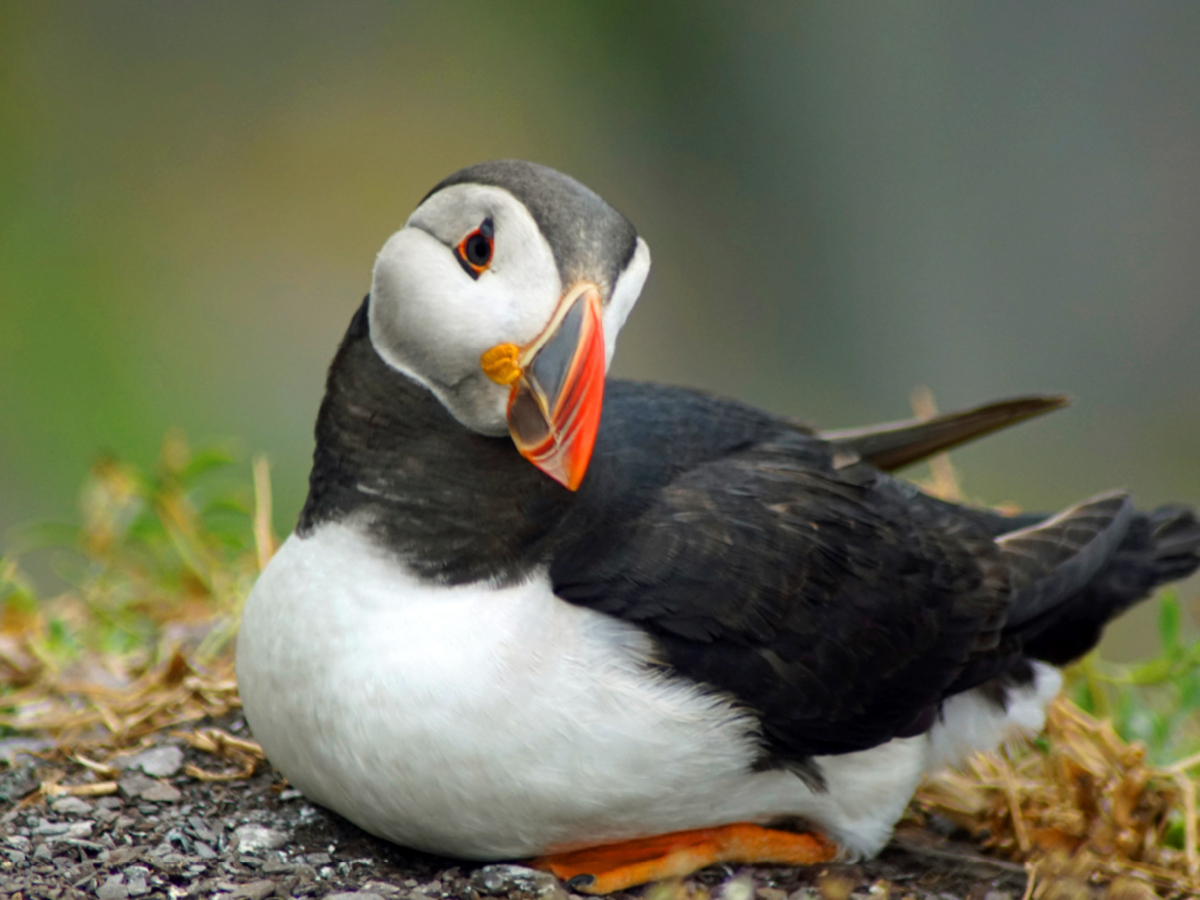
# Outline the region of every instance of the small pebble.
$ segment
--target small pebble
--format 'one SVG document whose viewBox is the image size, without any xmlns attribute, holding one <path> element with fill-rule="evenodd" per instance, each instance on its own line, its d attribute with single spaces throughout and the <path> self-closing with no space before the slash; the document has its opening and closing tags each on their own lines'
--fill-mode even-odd
<svg viewBox="0 0 1200 900">
<path fill-rule="evenodd" d="M 277 849 L 287 844 L 290 835 L 256 824 L 248 824 L 237 827 L 233 832 L 238 842 L 239 852 L 251 854 Z"/>
<path fill-rule="evenodd" d="M 140 798 L 143 792 L 158 784 L 155 780 L 139 772 L 125 776 L 118 781 L 118 789 L 121 796 L 127 800 L 136 800 Z"/>
<path fill-rule="evenodd" d="M 268 879 L 250 882 L 237 887 L 232 894 L 233 900 L 264 900 L 275 892 L 276 882 Z"/>
<path fill-rule="evenodd" d="M 149 893 L 150 889 L 147 883 L 147 879 L 150 875 L 148 868 L 137 866 L 132 866 L 124 870 L 127 892 L 130 897 L 136 897 Z"/>
<path fill-rule="evenodd" d="M 123 882 L 124 875 L 115 875 L 109 877 L 97 890 L 96 895 L 99 900 L 127 900 L 129 895 L 128 890 Z"/>
<path fill-rule="evenodd" d="M 819 878 L 818 891 L 823 900 L 848 900 L 856 884 L 855 880 L 843 875 L 830 873 Z"/>
<path fill-rule="evenodd" d="M 76 796 L 65 796 L 54 800 L 50 807 L 57 813 L 71 815 L 85 815 L 90 814 L 93 810 L 93 805 L 81 798 Z"/>
<path fill-rule="evenodd" d="M 378 894 L 385 898 L 393 897 L 402 892 L 401 888 L 390 884 L 378 881 L 368 881 L 362 885 L 362 892 L 370 894 Z"/>
<path fill-rule="evenodd" d="M 93 821 L 83 821 L 72 823 L 65 834 L 66 839 L 84 839 L 91 835 L 95 825 Z"/>
<path fill-rule="evenodd" d="M 132 769 L 139 769 L 147 775 L 160 778 L 167 778 L 176 775 L 182 766 L 184 757 L 183 751 L 179 746 L 166 745 L 149 749 L 120 761 L 121 768 Z"/>
<path fill-rule="evenodd" d="M 70 823 L 62 822 L 51 822 L 43 820 L 31 829 L 33 834 L 38 835 L 58 835 L 66 833 L 70 827 Z"/>
<path fill-rule="evenodd" d="M 364 890 L 356 892 L 341 892 L 328 894 L 323 900 L 385 900 L 380 894 Z"/>
<path fill-rule="evenodd" d="M 155 781 L 152 786 L 143 790 L 140 795 L 142 799 L 158 803 L 176 803 L 182 798 L 181 790 L 165 782 Z"/>
<path fill-rule="evenodd" d="M 750 877 L 743 875 L 726 882 L 719 890 L 718 895 L 722 900 L 751 900 L 755 894 L 755 889 L 753 881 Z"/>
<path fill-rule="evenodd" d="M 512 864 L 499 864 L 486 866 L 476 871 L 470 879 L 471 886 L 482 893 L 499 894 L 516 891 L 526 892 L 540 898 L 554 896 L 560 892 L 558 881 L 551 873 Z"/>
</svg>

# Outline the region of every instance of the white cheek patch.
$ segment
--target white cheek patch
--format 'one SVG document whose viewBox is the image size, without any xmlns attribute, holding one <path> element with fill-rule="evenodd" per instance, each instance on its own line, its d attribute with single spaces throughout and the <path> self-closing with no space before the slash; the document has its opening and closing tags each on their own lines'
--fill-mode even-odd
<svg viewBox="0 0 1200 900">
<path fill-rule="evenodd" d="M 431 390 L 459 422 L 480 433 L 501 434 L 506 432 L 505 411 L 509 390 L 488 380 L 479 361 L 484 352 L 501 343 L 528 344 L 541 333 L 552 318 L 563 289 L 551 249 L 527 210 L 506 191 L 475 185 L 450 187 L 432 197 L 415 212 L 407 225 L 388 240 L 377 258 L 372 285 L 370 338 L 377 352 L 389 365 Z M 477 278 L 472 278 L 455 257 L 456 244 L 487 217 L 494 220 L 495 250 L 491 265 Z"/>
<path fill-rule="evenodd" d="M 478 315 L 470 315 L 471 299 L 469 293 L 474 286 L 443 244 L 432 236 L 416 228 L 405 228 L 390 238 L 377 258 L 372 286 L 371 320 L 371 339 L 377 351 L 391 365 L 428 387 L 458 380 L 465 353 L 464 325 L 480 326 Z"/>
<path fill-rule="evenodd" d="M 610 300 L 603 314 L 603 322 L 606 347 L 606 366 L 610 365 L 616 348 L 617 337 L 633 307 L 639 297 L 649 273 L 651 262 L 650 253 L 647 243 L 639 237 L 634 255 L 614 286 Z"/>
</svg>

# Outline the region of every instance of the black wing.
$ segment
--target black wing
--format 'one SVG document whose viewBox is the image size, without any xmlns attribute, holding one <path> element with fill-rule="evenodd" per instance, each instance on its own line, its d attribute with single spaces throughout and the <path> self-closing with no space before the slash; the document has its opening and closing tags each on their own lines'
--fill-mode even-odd
<svg viewBox="0 0 1200 900">
<path fill-rule="evenodd" d="M 594 529 L 557 553 L 550 570 L 555 591 L 563 598 L 640 624 L 655 636 L 668 664 L 688 677 L 724 690 L 760 713 L 767 741 L 775 754 L 796 758 L 861 749 L 927 727 L 930 713 L 974 657 L 994 649 L 1011 599 L 1003 553 L 991 537 L 942 505 L 925 503 L 917 491 L 863 466 L 834 470 L 828 444 L 794 432 L 697 466 L 657 492 L 652 505 L 618 529 Z"/>
<path fill-rule="evenodd" d="M 758 713 L 770 754 L 783 760 L 858 750 L 929 728 L 943 698 L 1003 671 L 1021 656 L 1021 647 L 1004 634 L 1008 617 L 1030 605 L 1029 620 L 1086 582 L 1112 553 L 1129 521 L 1128 498 L 1117 494 L 1057 517 L 1043 536 L 1033 529 L 1020 541 L 1000 542 L 977 521 L 864 464 L 835 466 L 839 448 L 799 431 L 779 430 L 774 436 L 691 467 L 660 488 L 637 514 L 615 523 L 598 519 L 555 553 L 549 574 L 560 597 L 639 624 L 654 636 L 666 664 L 681 674 L 724 691 Z"/>
</svg>

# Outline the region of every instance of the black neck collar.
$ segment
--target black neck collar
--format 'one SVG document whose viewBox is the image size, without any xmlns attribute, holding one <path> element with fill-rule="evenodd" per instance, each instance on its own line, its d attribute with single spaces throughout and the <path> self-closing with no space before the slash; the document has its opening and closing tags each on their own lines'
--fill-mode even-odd
<svg viewBox="0 0 1200 900">
<path fill-rule="evenodd" d="M 482 580 L 509 581 L 521 578 L 550 557 L 549 538 L 577 498 L 520 457 L 510 439 L 481 436 L 460 425 L 431 392 L 383 362 L 369 339 L 369 297 L 356 314 L 331 365 L 316 427 L 316 443 L 308 497 L 297 530 L 302 537 L 321 524 L 355 517 L 370 533 L 423 576 L 454 583 Z"/>
</svg>

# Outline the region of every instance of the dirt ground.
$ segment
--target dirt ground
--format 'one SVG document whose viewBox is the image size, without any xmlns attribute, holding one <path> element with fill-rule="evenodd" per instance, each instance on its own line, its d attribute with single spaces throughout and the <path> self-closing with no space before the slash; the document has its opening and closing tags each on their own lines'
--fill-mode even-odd
<svg viewBox="0 0 1200 900">
<path fill-rule="evenodd" d="M 253 778 L 203 783 L 183 772 L 188 763 L 212 770 L 214 761 L 173 737 L 158 735 L 156 745 L 122 760 L 115 794 L 43 798 L 36 788 L 49 776 L 75 785 L 98 777 L 79 763 L 57 764 L 57 772 L 42 760 L 18 751 L 20 740 L 0 741 L 0 749 L 10 760 L 0 775 L 0 899 L 11 900 L 96 897 L 100 900 L 206 898 L 262 900 L 269 897 L 323 898 L 351 894 L 365 900 L 406 900 L 575 897 L 549 876 L 517 865 L 483 865 L 428 856 L 372 837 L 336 815 L 306 801 L 265 764 Z M 1027 877 L 1021 866 L 983 856 L 968 844 L 916 828 L 905 828 L 879 858 L 863 865 L 804 868 L 718 866 L 703 871 L 675 886 L 640 888 L 618 897 L 675 898 L 714 896 L 738 900 L 1016 900 L 1023 895 Z M 245 733 L 243 722 L 238 717 L 222 724 L 232 733 Z"/>
</svg>

